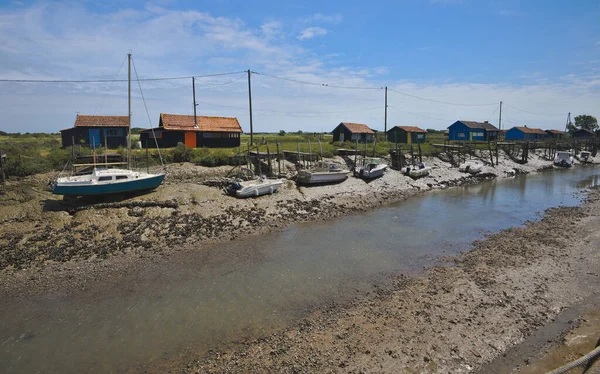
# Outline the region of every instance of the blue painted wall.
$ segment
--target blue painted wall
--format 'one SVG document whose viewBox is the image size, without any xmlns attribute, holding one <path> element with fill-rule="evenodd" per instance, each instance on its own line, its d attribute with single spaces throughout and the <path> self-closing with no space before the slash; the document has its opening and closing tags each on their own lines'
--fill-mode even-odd
<svg viewBox="0 0 600 374">
<path fill-rule="evenodd" d="M 537 134 L 525 133 L 521 130 L 515 127 L 512 128 L 506 132 L 505 136 L 505 140 L 536 140 L 545 137 L 545 135 Z"/>
<path fill-rule="evenodd" d="M 485 135 L 485 129 L 474 129 L 470 128 L 460 121 L 457 121 L 448 128 L 449 132 L 448 137 L 449 140 L 465 140 L 484 141 L 487 139 Z M 473 135 L 470 134 L 473 133 Z"/>
</svg>

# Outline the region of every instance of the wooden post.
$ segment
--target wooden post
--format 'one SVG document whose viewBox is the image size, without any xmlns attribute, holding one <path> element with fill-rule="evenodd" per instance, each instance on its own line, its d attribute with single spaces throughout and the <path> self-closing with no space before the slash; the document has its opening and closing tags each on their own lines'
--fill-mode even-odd
<svg viewBox="0 0 600 374">
<path fill-rule="evenodd" d="M 96 156 L 95 141 L 94 137 L 92 137 L 93 149 L 93 161 L 94 169 L 96 169 Z M 129 167 L 131 166 L 129 165 L 128 165 Z"/>
<path fill-rule="evenodd" d="M 280 152 L 279 141 L 276 142 L 277 149 L 277 153 L 278 171 L 278 176 L 281 175 L 281 156 Z"/>
<path fill-rule="evenodd" d="M 416 163 L 415 162 L 414 150 L 412 142 L 411 143 L 410 152 L 411 156 L 411 160 L 412 166 L 415 166 Z"/>
<path fill-rule="evenodd" d="M 358 146 L 358 137 L 356 140 L 356 145 L 354 161 L 354 169 L 356 169 L 357 163 L 357 155 L 359 151 Z"/>
<path fill-rule="evenodd" d="M 247 161 L 247 165 L 249 169 L 251 169 L 250 160 L 250 143 L 247 143 L 247 155 L 246 157 Z"/>
<path fill-rule="evenodd" d="M 73 165 L 75 164 L 75 149 L 74 136 L 72 136 L 72 146 L 71 159 L 72 171 L 74 174 L 75 168 Z"/>
<path fill-rule="evenodd" d="M 308 139 L 308 143 L 309 157 L 309 167 L 312 167 L 312 152 L 310 139 Z"/>
<path fill-rule="evenodd" d="M 147 173 L 149 173 L 149 155 L 148 144 L 148 140 L 146 140 L 146 165 Z"/>
<path fill-rule="evenodd" d="M 192 77 L 193 95 L 193 102 L 194 120 L 194 127 L 197 128 L 197 120 L 196 109 L 197 105 L 195 97 L 195 77 Z"/>
<path fill-rule="evenodd" d="M 496 165 L 498 165 L 498 144 L 497 140 L 495 145 L 496 161 Z"/>
<path fill-rule="evenodd" d="M 387 136 L 387 111 L 388 107 L 387 100 L 387 93 L 388 89 L 386 85 L 385 90 L 385 109 L 384 126 L 384 136 Z"/>
<path fill-rule="evenodd" d="M 323 158 L 323 154 L 322 145 L 320 138 L 320 135 L 318 138 L 318 140 L 320 151 L 320 159 L 322 162 Z"/>
<path fill-rule="evenodd" d="M 494 166 L 493 155 L 491 147 L 491 144 L 489 140 L 488 141 L 488 147 L 490 158 L 492 168 Z"/>
<path fill-rule="evenodd" d="M 106 137 L 105 140 L 104 154 L 105 164 L 108 164 L 108 151 Z"/>
<path fill-rule="evenodd" d="M 298 142 L 297 140 L 297 160 L 298 164 L 300 164 L 301 166 L 300 152 L 299 140 Z"/>
<path fill-rule="evenodd" d="M 271 161 L 270 152 L 268 145 L 268 143 L 267 142 L 266 148 L 268 160 L 269 174 L 270 175 L 272 175 L 273 174 L 272 169 L 272 165 Z"/>
<path fill-rule="evenodd" d="M 1 182 L 4 184 L 6 180 L 4 168 L 4 162 L 2 156 L 2 151 L 0 146 L 0 161 L 1 179 L 2 177 Z"/>
</svg>

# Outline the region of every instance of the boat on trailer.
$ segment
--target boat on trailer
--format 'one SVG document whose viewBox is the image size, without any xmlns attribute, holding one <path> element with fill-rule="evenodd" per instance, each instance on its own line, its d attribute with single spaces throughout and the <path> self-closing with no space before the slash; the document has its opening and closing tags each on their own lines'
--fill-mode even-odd
<svg viewBox="0 0 600 374">
<path fill-rule="evenodd" d="M 370 158 L 363 158 L 363 165 L 359 167 L 355 167 L 354 171 L 354 175 L 361 178 L 366 179 L 372 179 L 377 178 L 383 176 L 388 166 L 383 159 L 379 158 L 372 157 Z"/>
<path fill-rule="evenodd" d="M 165 177 L 164 173 L 153 174 L 148 172 L 135 171 L 128 169 L 108 168 L 109 164 L 96 166 L 96 156 L 94 151 L 93 159 L 94 161 L 92 172 L 89 174 L 61 177 L 56 178 L 52 184 L 52 193 L 67 196 L 99 196 L 117 194 L 133 193 L 151 190 L 157 188 L 161 184 Z M 131 133 L 131 55 L 129 52 L 128 57 L 128 117 L 127 166 L 130 166 L 131 147 L 130 145 Z"/>
<path fill-rule="evenodd" d="M 317 184 L 336 183 L 341 182 L 347 179 L 350 171 L 333 163 L 327 163 L 321 162 L 318 166 L 313 168 L 299 171 L 297 175 L 297 183 L 304 185 Z"/>
<path fill-rule="evenodd" d="M 554 165 L 561 167 L 572 167 L 574 163 L 574 158 L 571 152 L 567 151 L 557 151 L 554 161 Z"/>
<path fill-rule="evenodd" d="M 230 195 L 235 196 L 240 198 L 255 197 L 267 194 L 272 194 L 278 190 L 284 183 L 284 181 L 280 179 L 270 179 L 263 177 L 254 180 L 239 182 L 233 182 L 227 187 L 227 191 Z"/>
</svg>

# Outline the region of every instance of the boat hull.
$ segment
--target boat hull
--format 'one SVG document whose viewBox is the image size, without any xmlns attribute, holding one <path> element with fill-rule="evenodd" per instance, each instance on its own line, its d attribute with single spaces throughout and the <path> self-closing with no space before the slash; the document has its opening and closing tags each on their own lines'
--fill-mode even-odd
<svg viewBox="0 0 600 374">
<path fill-rule="evenodd" d="M 242 189 L 235 191 L 235 196 L 241 198 L 254 197 L 274 193 L 283 185 L 283 181 L 277 182 L 271 182 L 267 184 L 251 186 L 243 187 Z"/>
<path fill-rule="evenodd" d="M 358 177 L 365 179 L 373 179 L 378 178 L 384 175 L 386 168 L 387 170 L 387 165 L 382 167 L 374 168 L 375 169 L 367 170 L 362 168 L 356 171 L 355 170 L 355 175 Z"/>
<path fill-rule="evenodd" d="M 307 172 L 298 174 L 297 182 L 304 185 L 315 184 L 338 183 L 343 181 L 348 178 L 349 171 L 342 171 L 338 172 Z"/>
<path fill-rule="evenodd" d="M 101 184 L 65 184 L 57 183 L 54 185 L 52 190 L 53 194 L 69 196 L 93 196 L 129 193 L 151 190 L 157 188 L 162 182 L 165 176 L 163 173 L 155 176 L 147 177 L 129 181 Z"/>
</svg>

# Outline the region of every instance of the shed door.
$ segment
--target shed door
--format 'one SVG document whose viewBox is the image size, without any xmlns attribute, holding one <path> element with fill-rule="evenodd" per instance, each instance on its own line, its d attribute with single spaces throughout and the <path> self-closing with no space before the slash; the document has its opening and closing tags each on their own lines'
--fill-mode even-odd
<svg viewBox="0 0 600 374">
<path fill-rule="evenodd" d="M 185 133 L 185 144 L 187 147 L 196 148 L 196 132 L 190 131 L 186 132 Z"/>
<path fill-rule="evenodd" d="M 100 133 L 100 129 L 96 128 L 90 128 L 89 131 L 89 143 L 91 147 L 97 148 L 100 146 L 101 142 Z"/>
</svg>

